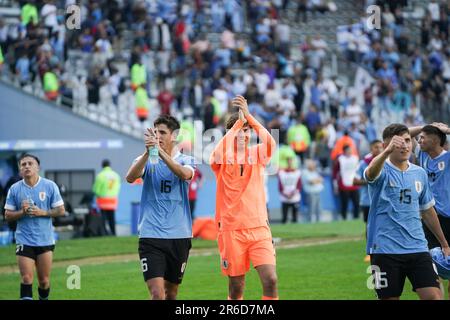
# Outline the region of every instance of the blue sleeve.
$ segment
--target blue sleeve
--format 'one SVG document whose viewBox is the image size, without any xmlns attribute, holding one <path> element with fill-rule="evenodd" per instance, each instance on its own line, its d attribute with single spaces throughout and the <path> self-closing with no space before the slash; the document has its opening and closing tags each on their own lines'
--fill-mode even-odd
<svg viewBox="0 0 450 320">
<path fill-rule="evenodd" d="M 16 189 L 14 186 L 9 189 L 6 200 L 4 209 L 12 211 L 16 211 L 20 209 L 21 207 L 22 206 L 18 203 L 16 195 Z"/>
<path fill-rule="evenodd" d="M 192 169 L 193 173 L 192 178 L 194 177 L 197 166 L 195 162 L 195 158 L 190 156 L 185 156 L 181 159 L 180 163 L 182 166 L 187 167 L 191 169 Z"/>
<path fill-rule="evenodd" d="M 144 171 L 141 178 L 144 179 L 145 179 L 146 176 L 148 171 L 148 164 L 147 162 L 144 168 Z"/>
<path fill-rule="evenodd" d="M 189 166 L 193 168 L 194 169 L 196 169 L 196 165 L 195 158 L 190 156 L 185 156 L 181 158 L 180 164 L 183 166 Z"/>
<path fill-rule="evenodd" d="M 420 211 L 426 210 L 430 208 L 435 205 L 435 201 L 429 185 L 429 182 L 425 172 L 423 172 L 422 177 L 422 181 L 423 189 L 419 197 L 419 207 Z"/>
<path fill-rule="evenodd" d="M 58 186 L 57 187 L 56 183 L 52 182 L 50 188 L 52 189 L 51 192 L 52 196 L 50 200 L 51 200 L 50 205 L 51 203 L 51 208 L 55 208 L 64 205 L 64 202 L 60 194 Z"/>
<path fill-rule="evenodd" d="M 365 168 L 363 174 L 363 179 L 367 181 L 369 185 L 370 184 L 377 185 L 383 182 L 386 177 L 386 171 L 384 165 L 379 175 L 375 179 L 371 180 L 368 179 L 366 175 L 367 169 L 368 167 Z"/>
</svg>

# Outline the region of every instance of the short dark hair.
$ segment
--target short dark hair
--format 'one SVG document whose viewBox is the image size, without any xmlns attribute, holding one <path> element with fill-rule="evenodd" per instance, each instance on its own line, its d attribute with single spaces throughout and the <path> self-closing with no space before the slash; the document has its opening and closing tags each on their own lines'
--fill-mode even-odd
<svg viewBox="0 0 450 320">
<path fill-rule="evenodd" d="M 376 144 L 378 143 L 382 143 L 382 141 L 378 139 L 374 139 L 376 140 L 372 140 L 370 143 L 370 147 L 371 147 Z"/>
<path fill-rule="evenodd" d="M 409 129 L 403 124 L 395 123 L 386 127 L 383 131 L 382 135 L 383 141 L 385 141 L 397 135 L 401 135 L 405 133 L 409 133 Z"/>
<path fill-rule="evenodd" d="M 19 166 L 21 162 L 24 158 L 28 157 L 32 157 L 31 158 L 35 159 L 38 164 L 39 165 L 40 165 L 40 161 L 38 157 L 34 155 L 27 153 L 25 153 L 21 155 L 18 160 L 18 164 Z"/>
<path fill-rule="evenodd" d="M 110 161 L 108 159 L 104 159 L 102 162 L 102 167 L 104 168 L 105 167 L 109 167 L 110 165 Z"/>
<path fill-rule="evenodd" d="M 239 113 L 237 112 L 231 115 L 226 122 L 226 128 L 227 130 L 232 128 L 236 122 L 239 118 Z M 244 126 L 248 125 L 248 123 L 247 122 Z"/>
<path fill-rule="evenodd" d="M 160 115 L 154 122 L 154 126 L 156 126 L 162 124 L 166 125 L 172 133 L 173 132 L 176 130 L 180 129 L 180 124 L 177 119 L 172 116 L 168 115 Z"/>
<path fill-rule="evenodd" d="M 426 125 L 422 128 L 421 132 L 422 132 L 428 135 L 433 135 L 437 136 L 440 140 L 440 145 L 442 148 L 445 144 L 447 138 L 445 133 L 443 132 L 438 128 L 432 125 Z"/>
</svg>

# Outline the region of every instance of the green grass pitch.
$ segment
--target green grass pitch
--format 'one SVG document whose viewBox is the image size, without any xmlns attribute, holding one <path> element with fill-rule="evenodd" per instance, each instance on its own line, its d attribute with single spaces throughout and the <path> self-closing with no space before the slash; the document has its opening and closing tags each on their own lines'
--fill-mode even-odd
<svg viewBox="0 0 450 320">
<path fill-rule="evenodd" d="M 277 249 L 277 266 L 279 294 L 280 299 L 299 300 L 376 300 L 374 291 L 367 288 L 367 280 L 370 275 L 366 272 L 369 264 L 363 262 L 365 242 L 362 238 L 364 233 L 364 224 L 358 221 L 314 224 L 278 225 L 272 226 L 273 236 L 283 238 L 281 243 L 298 242 L 302 239 L 333 239 L 335 243 Z M 120 262 L 110 262 L 94 265 L 80 264 L 81 276 L 81 288 L 69 290 L 66 284 L 69 276 L 66 272 L 67 266 L 54 266 L 51 276 L 51 299 L 71 300 L 76 299 L 97 300 L 114 299 L 123 300 L 148 299 L 149 295 L 140 270 L 139 261 Z M 189 259 L 184 279 L 179 291 L 178 299 L 183 300 L 204 299 L 208 300 L 227 299 L 227 278 L 221 275 L 217 250 L 212 250 L 211 254 L 206 256 L 192 255 Z M 101 238 L 58 241 L 54 260 L 67 265 L 86 257 L 98 257 L 122 254 L 135 254 L 137 250 L 137 237 L 121 237 L 119 238 Z M 10 273 L 3 271 L 0 275 L 0 299 L 18 299 L 20 278 L 19 273 Z M 260 299 L 262 291 L 256 271 L 252 269 L 247 275 L 244 299 Z M 0 266 L 6 267 L 15 263 L 14 246 L 0 247 Z M 215 241 L 194 240 L 193 248 L 209 248 L 216 249 Z M 411 291 L 411 286 L 407 280 L 402 299 L 417 299 L 416 294 Z M 37 298 L 37 283 L 35 278 L 33 297 Z M 360 240 L 348 240 L 360 236 Z"/>
</svg>

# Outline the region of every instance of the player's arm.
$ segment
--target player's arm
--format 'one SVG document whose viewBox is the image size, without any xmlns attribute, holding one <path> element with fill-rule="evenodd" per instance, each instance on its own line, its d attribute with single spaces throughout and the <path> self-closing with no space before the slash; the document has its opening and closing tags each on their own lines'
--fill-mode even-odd
<svg viewBox="0 0 450 320">
<path fill-rule="evenodd" d="M 175 161 L 170 155 L 166 153 L 163 149 L 159 148 L 159 154 L 160 158 L 164 161 L 171 171 L 182 180 L 191 180 L 194 176 L 194 170 L 192 167 L 188 166 L 184 166 Z"/>
<path fill-rule="evenodd" d="M 148 129 L 144 135 L 145 151 L 142 155 L 137 158 L 130 167 L 127 173 L 126 178 L 126 182 L 133 183 L 136 179 L 141 178 L 144 172 L 145 166 L 147 164 L 149 156 L 149 148 L 155 145 L 159 145 L 158 140 L 154 134 L 154 132 Z"/>
<path fill-rule="evenodd" d="M 436 127 L 442 131 L 443 133 L 447 135 L 450 134 L 450 129 L 447 124 L 435 122 L 434 121 L 431 125 Z"/>
<path fill-rule="evenodd" d="M 413 138 L 420 134 L 421 130 L 422 130 L 423 126 L 415 126 L 413 127 L 409 127 L 408 129 L 411 137 Z"/>
<path fill-rule="evenodd" d="M 389 144 L 384 150 L 384 151 L 374 158 L 366 169 L 365 174 L 368 180 L 372 181 L 378 178 L 383 168 L 385 162 L 393 151 L 397 148 L 401 149 L 405 139 L 399 136 L 393 136 Z"/>
<path fill-rule="evenodd" d="M 130 183 L 132 183 L 143 175 L 144 169 L 149 157 L 149 155 L 148 151 L 145 151 L 142 155 L 138 157 L 137 161 L 136 161 L 132 164 L 128 170 L 126 177 L 126 181 Z"/>
<path fill-rule="evenodd" d="M 447 124 L 442 123 L 438 122 L 434 122 L 430 124 L 436 127 L 441 130 L 444 134 L 450 134 L 450 129 Z M 416 137 L 421 131 L 424 126 L 414 126 L 416 127 L 412 127 L 408 128 L 411 137 Z"/>
<path fill-rule="evenodd" d="M 247 102 L 245 98 L 239 95 L 233 99 L 233 105 L 236 105 L 242 113 L 251 128 L 254 129 L 261 142 L 262 145 L 265 146 L 267 152 L 264 156 L 271 158 L 272 154 L 276 149 L 276 142 L 274 138 L 270 134 L 267 129 L 252 116 L 249 111 Z"/>
<path fill-rule="evenodd" d="M 355 177 L 353 181 L 353 185 L 357 186 L 361 186 L 369 184 L 366 182 L 368 181 L 366 181 L 363 179 L 357 178 Z"/>
<path fill-rule="evenodd" d="M 65 214 L 65 208 L 63 204 L 62 206 L 58 206 L 47 211 L 41 209 L 36 206 L 31 207 L 29 214 L 38 217 L 57 217 L 64 216 Z"/>
<path fill-rule="evenodd" d="M 446 256 L 450 256 L 450 249 L 447 241 L 442 231 L 435 209 L 431 205 L 431 207 L 425 210 L 421 211 L 422 220 L 428 228 L 433 234 L 439 242 L 441 244 L 442 250 Z"/>
<path fill-rule="evenodd" d="M 25 216 L 26 216 L 27 212 L 31 206 L 27 200 L 23 200 L 21 204 L 21 209 L 17 210 L 18 205 L 14 204 L 14 200 L 12 198 L 11 193 L 11 189 L 7 197 L 5 205 L 5 217 L 6 221 L 10 222 L 19 220 L 20 219 Z"/>
<path fill-rule="evenodd" d="M 18 220 L 26 215 L 26 212 L 23 207 L 22 210 L 15 211 L 9 210 L 5 210 L 5 218 L 7 222 L 12 222 Z"/>
<path fill-rule="evenodd" d="M 221 165 L 226 163 L 226 154 L 229 152 L 233 152 L 233 148 L 234 140 L 237 135 L 239 131 L 244 125 L 245 122 L 239 118 L 235 123 L 231 129 L 227 131 L 225 135 L 218 143 L 212 152 L 210 158 L 210 164 L 213 170 L 217 167 Z"/>
</svg>

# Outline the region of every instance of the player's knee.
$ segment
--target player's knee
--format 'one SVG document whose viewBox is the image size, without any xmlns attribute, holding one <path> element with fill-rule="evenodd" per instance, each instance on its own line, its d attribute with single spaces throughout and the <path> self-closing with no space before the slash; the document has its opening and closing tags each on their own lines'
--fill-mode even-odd
<svg viewBox="0 0 450 320">
<path fill-rule="evenodd" d="M 429 290 L 426 294 L 422 294 L 421 299 L 422 300 L 442 300 L 443 298 L 441 290 L 437 289 L 438 290 Z"/>
<path fill-rule="evenodd" d="M 268 290 L 272 290 L 276 289 L 277 285 L 277 276 L 274 272 L 273 274 L 268 275 L 262 279 L 262 281 L 264 288 Z"/>
<path fill-rule="evenodd" d="M 431 294 L 430 295 L 427 300 L 442 300 L 443 298 L 441 292 L 434 292 Z"/>
<path fill-rule="evenodd" d="M 32 284 L 33 282 L 33 274 L 29 273 L 31 274 L 23 274 L 21 277 L 22 283 L 25 284 Z"/>
<path fill-rule="evenodd" d="M 174 290 L 175 289 L 171 289 L 166 291 L 166 295 L 165 299 L 168 300 L 176 300 L 177 294 L 178 293 L 176 289 Z"/>
<path fill-rule="evenodd" d="M 159 287 L 153 287 L 151 288 L 150 289 L 150 293 L 153 300 L 164 300 L 165 298 L 165 290 L 163 288 Z"/>
<path fill-rule="evenodd" d="M 47 289 L 50 285 L 50 278 L 47 276 L 43 277 L 39 277 L 38 281 L 39 283 L 39 287 L 45 289 Z"/>
</svg>

